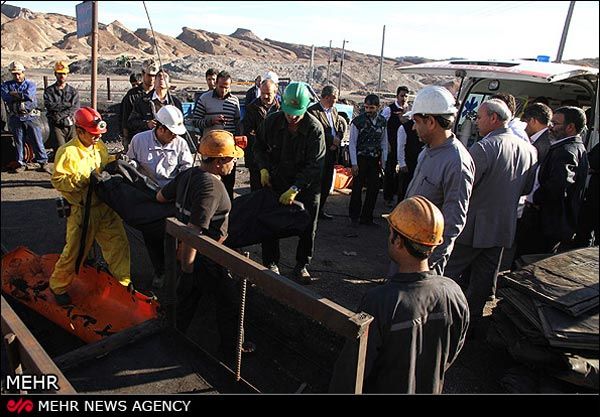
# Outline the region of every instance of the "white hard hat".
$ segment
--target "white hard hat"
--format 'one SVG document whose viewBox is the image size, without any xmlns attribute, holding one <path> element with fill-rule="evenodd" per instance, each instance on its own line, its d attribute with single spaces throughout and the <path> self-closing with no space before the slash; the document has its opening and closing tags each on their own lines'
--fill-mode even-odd
<svg viewBox="0 0 600 417">
<path fill-rule="evenodd" d="M 278 82 L 278 76 L 275 72 L 271 71 L 269 71 L 265 73 L 262 78 L 263 81 L 269 79 L 270 79 L 275 83 L 277 84 Z"/>
<path fill-rule="evenodd" d="M 177 135 L 181 135 L 185 134 L 186 130 L 184 123 L 184 118 L 182 112 L 176 107 L 172 105 L 166 105 L 159 110 L 156 114 L 156 120 L 167 128 L 168 130 Z"/>
<path fill-rule="evenodd" d="M 25 69 L 24 65 L 20 62 L 16 61 L 14 61 L 9 64 L 9 71 L 12 73 L 23 73 Z"/>
<path fill-rule="evenodd" d="M 455 106 L 455 99 L 451 93 L 446 88 L 438 86 L 427 86 L 420 90 L 417 94 L 413 103 L 411 111 L 404 114 L 404 116 L 411 117 L 416 114 L 437 115 L 442 115 L 455 114 L 458 110 Z"/>
</svg>

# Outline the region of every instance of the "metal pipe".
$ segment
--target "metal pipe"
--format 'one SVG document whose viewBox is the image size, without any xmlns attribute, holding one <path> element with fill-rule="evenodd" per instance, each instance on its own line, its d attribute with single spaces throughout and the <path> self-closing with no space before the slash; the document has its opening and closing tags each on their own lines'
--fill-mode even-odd
<svg viewBox="0 0 600 417">
<path fill-rule="evenodd" d="M 562 62 L 562 59 L 565 45 L 573 12 L 576 1 L 570 1 L 569 7 L 562 34 L 557 55 L 555 62 L 558 63 Z"/>
<path fill-rule="evenodd" d="M 107 100 L 110 101 L 111 101 L 111 81 L 110 77 L 107 77 Z"/>
<path fill-rule="evenodd" d="M 315 47 L 313 44 L 311 48 L 310 67 L 307 79 L 308 84 L 311 84 L 312 82 L 314 71 L 314 59 Z"/>
<path fill-rule="evenodd" d="M 332 56 L 332 42 L 330 39 L 329 46 L 329 53 L 327 69 L 326 83 L 324 84 L 328 84 L 330 81 L 330 67 Z"/>
<path fill-rule="evenodd" d="M 91 107 L 95 109 L 97 108 L 97 74 L 98 64 L 97 60 L 98 42 L 98 1 L 92 1 L 92 59 L 91 82 Z"/>
<path fill-rule="evenodd" d="M 377 90 L 381 92 L 382 72 L 383 62 L 384 56 L 384 52 L 385 32 L 385 28 L 386 26 L 384 24 L 383 28 L 382 43 L 380 61 L 379 75 L 378 82 L 378 86 Z"/>
<path fill-rule="evenodd" d="M 344 39 L 343 42 L 342 52 L 341 54 L 340 67 L 338 83 L 338 93 L 341 98 L 341 89 L 343 74 L 343 67 L 345 51 L 345 43 L 349 42 Z"/>
</svg>

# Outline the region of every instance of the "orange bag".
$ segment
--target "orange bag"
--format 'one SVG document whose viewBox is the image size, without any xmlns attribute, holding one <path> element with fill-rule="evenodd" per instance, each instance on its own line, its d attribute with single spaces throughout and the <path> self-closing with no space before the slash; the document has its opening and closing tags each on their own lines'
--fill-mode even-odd
<svg viewBox="0 0 600 417">
<path fill-rule="evenodd" d="M 59 256 L 58 254 L 38 255 L 23 247 L 19 247 L 2 257 L 2 291 L 65 329 L 87 343 L 91 343 L 118 332 L 158 316 L 159 303 L 153 298 L 144 295 L 136 291 L 132 293 L 109 274 L 84 265 L 68 290 L 74 304 L 62 306 L 57 304 L 49 288 L 49 280 Z"/>
<path fill-rule="evenodd" d="M 341 165 L 335 165 L 335 169 L 334 186 L 335 189 L 341 189 L 350 188 L 352 184 L 353 177 L 351 168 L 344 167 Z"/>
</svg>

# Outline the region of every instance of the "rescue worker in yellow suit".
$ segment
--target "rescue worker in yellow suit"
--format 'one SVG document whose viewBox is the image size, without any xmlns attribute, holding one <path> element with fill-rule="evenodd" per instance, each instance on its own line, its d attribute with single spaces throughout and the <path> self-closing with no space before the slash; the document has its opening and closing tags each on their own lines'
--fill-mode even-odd
<svg viewBox="0 0 600 417">
<path fill-rule="evenodd" d="M 68 288 L 76 276 L 76 264 L 80 248 L 85 206 L 92 170 L 101 171 L 114 157 L 109 156 L 106 146 L 100 139 L 103 133 L 106 133 L 106 123 L 95 109 L 88 107 L 82 107 L 75 112 L 76 137 L 59 147 L 56 154 L 54 170 L 51 181 L 53 187 L 59 191 L 71 205 L 71 213 L 67 219 L 66 236 L 66 244 L 50 279 L 50 288 L 59 305 L 71 304 L 71 298 L 68 293 Z M 111 272 L 124 287 L 130 285 L 130 250 L 122 219 L 92 192 L 88 227 L 85 239 L 83 258 L 87 255 L 96 239 Z"/>
</svg>

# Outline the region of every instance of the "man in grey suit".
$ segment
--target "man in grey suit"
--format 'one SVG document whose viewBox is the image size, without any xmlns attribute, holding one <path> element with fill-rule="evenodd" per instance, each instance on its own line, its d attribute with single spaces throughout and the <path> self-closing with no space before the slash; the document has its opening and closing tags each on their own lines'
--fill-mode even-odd
<svg viewBox="0 0 600 417">
<path fill-rule="evenodd" d="M 475 163 L 475 177 L 465 226 L 457 239 L 444 274 L 462 284 L 467 284 L 460 278 L 470 266 L 470 276 L 466 293 L 472 319 L 476 332 L 477 328 L 476 321 L 482 318 L 484 306 L 494 287 L 504 247 L 512 246 L 516 230 L 517 208 L 520 196 L 528 194 L 532 188 L 537 164 L 536 152 L 533 146 L 514 135 L 507 126 L 512 114 L 506 104 L 498 99 L 492 99 L 483 103 L 478 110 L 477 121 L 479 132 L 484 138 L 472 145 L 469 151 Z"/>
</svg>

